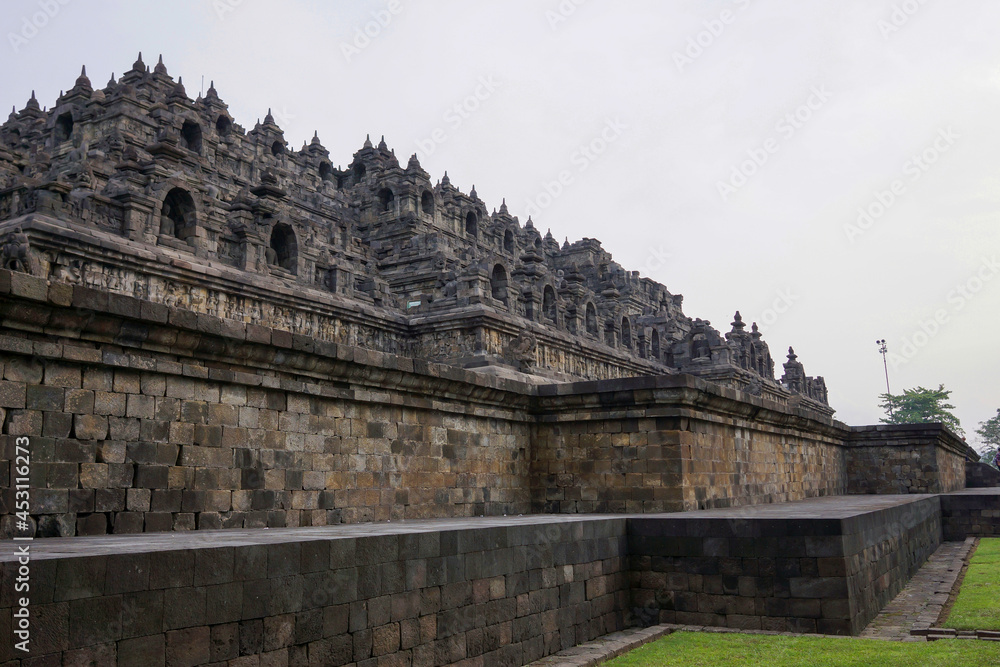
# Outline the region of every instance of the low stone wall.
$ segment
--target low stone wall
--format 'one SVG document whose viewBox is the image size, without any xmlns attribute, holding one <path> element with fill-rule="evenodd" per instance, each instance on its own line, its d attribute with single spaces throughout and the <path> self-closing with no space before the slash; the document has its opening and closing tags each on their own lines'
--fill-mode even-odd
<svg viewBox="0 0 1000 667">
<path fill-rule="evenodd" d="M 844 493 L 845 474 L 842 444 L 849 430 L 844 425 L 818 413 L 788 407 L 682 375 L 542 386 L 538 387 L 537 422 L 533 429 L 531 505 L 534 512 L 659 512 L 777 502 Z"/>
<path fill-rule="evenodd" d="M 943 534 L 946 541 L 963 540 L 968 536 L 985 537 L 993 537 L 1000 536 L 1000 487 L 990 488 L 971 488 L 940 496 Z"/>
<path fill-rule="evenodd" d="M 662 622 L 764 630 L 856 635 L 899 590 L 940 543 L 941 525 L 936 496 L 902 500 L 831 498 L 779 506 L 693 512 L 669 516 L 629 519 L 630 588 L 633 613 L 648 624 Z"/>
<path fill-rule="evenodd" d="M 983 488 L 1000 487 L 1000 471 L 985 463 L 977 460 L 966 462 L 966 482 L 965 486 L 968 488 Z"/>
<path fill-rule="evenodd" d="M 941 424 L 905 424 L 852 427 L 846 442 L 847 493 L 884 494 L 913 493 L 945 493 L 966 487 L 966 462 L 971 459 L 978 460 L 978 454 L 962 440 Z"/>
<path fill-rule="evenodd" d="M 32 565 L 32 650 L 28 656 L 14 651 L 11 633 L 13 596 L 6 585 L 0 600 L 0 661 L 45 657 L 30 664 L 169 665 L 225 664 L 244 656 L 245 664 L 302 666 L 307 665 L 520 665 L 625 627 L 624 519 L 505 519 L 412 523 L 374 527 L 348 526 L 292 530 L 234 531 L 176 535 L 157 542 L 151 537 L 111 536 L 84 541 L 55 539 L 35 544 Z M 4 580 L 11 581 L 17 564 L 3 554 Z"/>
</svg>

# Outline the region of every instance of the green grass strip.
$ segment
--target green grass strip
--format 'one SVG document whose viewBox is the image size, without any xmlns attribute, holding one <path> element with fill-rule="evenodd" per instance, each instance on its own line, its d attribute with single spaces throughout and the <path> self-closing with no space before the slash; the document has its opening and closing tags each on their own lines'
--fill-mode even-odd
<svg viewBox="0 0 1000 667">
<path fill-rule="evenodd" d="M 1000 630 L 1000 538 L 982 538 L 971 560 L 955 603 L 944 626 L 951 628 L 971 630 L 977 629 L 988 630 Z"/>
<path fill-rule="evenodd" d="M 677 632 L 606 663 L 606 667 L 713 667 L 717 665 L 731 667 L 887 667 L 971 667 L 1000 665 L 1000 643 L 976 640 L 941 640 L 933 642 L 903 642 L 869 639 L 824 637 L 795 637 L 730 633 Z"/>
</svg>

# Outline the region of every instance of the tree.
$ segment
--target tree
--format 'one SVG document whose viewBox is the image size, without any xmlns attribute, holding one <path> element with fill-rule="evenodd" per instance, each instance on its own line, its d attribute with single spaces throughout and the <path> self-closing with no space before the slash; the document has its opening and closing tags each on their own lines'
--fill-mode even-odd
<svg viewBox="0 0 1000 667">
<path fill-rule="evenodd" d="M 982 453 L 982 461 L 996 467 L 995 460 L 997 450 L 1000 449 L 1000 409 L 997 409 L 997 415 L 990 419 L 980 423 L 980 427 L 975 431 L 981 439 L 985 447 Z"/>
<path fill-rule="evenodd" d="M 952 392 L 945 389 L 942 383 L 937 390 L 927 389 L 919 386 L 913 389 L 906 389 L 902 395 L 882 394 L 880 406 L 886 411 L 887 416 L 879 420 L 885 424 L 943 423 L 964 438 L 964 432 L 957 417 L 949 411 L 956 407 L 946 402 Z"/>
</svg>

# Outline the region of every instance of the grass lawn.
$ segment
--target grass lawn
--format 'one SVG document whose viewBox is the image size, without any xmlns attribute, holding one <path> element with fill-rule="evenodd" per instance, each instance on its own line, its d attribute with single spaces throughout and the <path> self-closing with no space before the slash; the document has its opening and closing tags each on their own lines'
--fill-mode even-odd
<svg viewBox="0 0 1000 667">
<path fill-rule="evenodd" d="M 1000 538 L 982 538 L 972 558 L 955 603 L 943 627 L 967 629 L 1000 630 Z"/>
<path fill-rule="evenodd" d="M 767 635 L 677 632 L 604 664 L 608 667 L 667 667 L 713 667 L 717 665 L 731 667 L 855 667 L 971 667 L 1000 665 L 1000 643 L 975 640 L 941 640 L 933 642 L 902 642 L 868 639 L 824 637 L 791 637 Z"/>
</svg>

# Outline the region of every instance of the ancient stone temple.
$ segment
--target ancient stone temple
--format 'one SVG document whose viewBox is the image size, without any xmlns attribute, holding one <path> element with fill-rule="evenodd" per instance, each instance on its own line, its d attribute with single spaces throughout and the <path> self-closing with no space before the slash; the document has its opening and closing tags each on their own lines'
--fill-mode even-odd
<svg viewBox="0 0 1000 667">
<path fill-rule="evenodd" d="M 595 239 L 564 243 L 456 188 L 445 175 L 435 184 L 413 157 L 403 167 L 385 143 L 366 141 L 344 169 L 334 164 L 318 138 L 293 151 L 270 113 L 247 132 L 232 119 L 214 86 L 194 101 L 160 61 L 151 71 L 140 57 L 128 72 L 96 90 L 85 73 L 47 110 L 33 97 L 0 130 L 0 666 L 50 665 L 448 665 L 522 665 L 631 625 L 670 623 L 857 635 L 943 541 L 1000 533 L 1000 476 L 942 424 L 849 426 L 834 419 L 823 378 L 808 376 L 791 347 L 780 380 L 761 332 L 737 312 L 727 334 L 681 312 L 681 296 L 616 264 Z M 30 569 L 30 601 L 12 593 L 23 567 Z M 29 609 L 30 641 L 19 634 L 23 609 Z M 25 566 L 13 546 L 31 546 Z"/>
<path fill-rule="evenodd" d="M 510 214 L 504 202 L 491 212 L 474 188 L 464 194 L 445 175 L 435 184 L 413 155 L 403 167 L 385 142 L 366 141 L 344 170 L 335 164 L 317 136 L 295 151 L 270 112 L 248 132 L 233 119 L 213 85 L 194 101 L 161 61 L 150 71 L 140 56 L 130 71 L 95 90 L 85 71 L 48 111 L 33 97 L 0 128 L 0 220 L 20 221 L 2 240 L 5 267 L 231 320 L 269 326 L 320 339 L 534 381 L 599 379 L 684 372 L 784 403 L 801 403 L 829 414 L 823 378 L 807 378 L 792 355 L 781 380 L 775 379 L 773 359 L 755 324 L 749 333 L 738 312 L 725 337 L 705 320 L 688 318 L 681 309 L 682 299 L 658 283 L 621 268 L 594 238 L 564 244 Z"/>
</svg>

